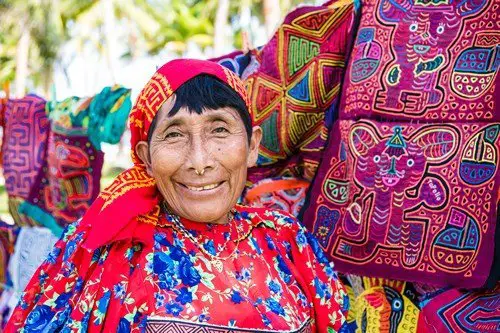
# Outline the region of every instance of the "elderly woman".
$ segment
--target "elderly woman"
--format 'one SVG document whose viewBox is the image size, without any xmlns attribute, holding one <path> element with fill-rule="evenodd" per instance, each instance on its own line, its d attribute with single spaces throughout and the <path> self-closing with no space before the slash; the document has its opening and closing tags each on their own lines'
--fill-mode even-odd
<svg viewBox="0 0 500 333">
<path fill-rule="evenodd" d="M 41 332 L 273 332 L 331 332 L 339 329 L 344 320 L 346 294 L 333 269 L 314 238 L 292 217 L 281 212 L 240 206 L 236 204 L 244 188 L 247 171 L 256 161 L 262 132 L 259 127 L 252 127 L 245 90 L 241 81 L 229 71 L 214 63 L 197 60 L 174 60 L 161 67 L 142 91 L 130 116 L 134 166 L 120 175 L 99 197 L 79 224 L 69 226 L 62 238 L 31 280 L 9 322 L 6 331 Z"/>
</svg>

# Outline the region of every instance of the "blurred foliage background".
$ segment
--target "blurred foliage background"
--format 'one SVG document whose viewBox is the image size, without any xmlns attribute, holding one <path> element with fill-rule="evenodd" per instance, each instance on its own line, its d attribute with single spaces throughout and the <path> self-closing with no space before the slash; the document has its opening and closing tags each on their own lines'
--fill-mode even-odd
<svg viewBox="0 0 500 333">
<path fill-rule="evenodd" d="M 104 86 L 119 83 L 131 88 L 133 100 L 156 67 L 173 58 L 181 56 L 187 57 L 206 58 L 222 55 L 233 50 L 265 43 L 288 12 L 298 5 L 320 3 L 327 0 L 93 0 L 0 0 L 0 97 L 21 98 L 27 93 L 35 93 L 47 99 L 61 99 L 74 95 L 90 95 L 99 92 Z M 112 147 L 104 147 L 106 157 L 103 171 L 102 186 L 108 185 L 116 175 L 130 163 L 128 146 L 129 134 L 125 133 L 120 144 Z M 0 217 L 9 220 L 7 197 L 0 172 Z"/>
<path fill-rule="evenodd" d="M 251 40 L 270 36 L 285 14 L 295 6 L 305 3 L 314 3 L 319 1 L 295 0 L 96 0 L 0 0 L 0 83 L 12 82 L 11 91 L 17 96 L 23 96 L 27 90 L 36 90 L 42 95 L 49 97 L 55 69 L 65 70 L 78 55 L 83 53 L 85 49 L 105 60 L 112 79 L 116 79 L 115 56 L 131 62 L 142 56 L 154 56 L 166 50 L 180 56 L 186 54 L 190 45 L 197 47 L 207 56 L 221 55 L 226 49 L 242 47 L 242 31 L 247 32 Z M 67 45 L 72 52 L 61 52 Z"/>
</svg>

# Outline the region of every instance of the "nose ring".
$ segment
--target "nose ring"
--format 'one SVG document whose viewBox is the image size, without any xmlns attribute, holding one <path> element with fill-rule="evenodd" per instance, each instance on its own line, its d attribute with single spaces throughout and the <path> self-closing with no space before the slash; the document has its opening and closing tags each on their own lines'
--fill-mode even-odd
<svg viewBox="0 0 500 333">
<path fill-rule="evenodd" d="M 199 172 L 196 168 L 195 171 L 195 172 L 198 176 L 202 176 L 204 174 L 205 170 L 204 168 L 200 171 Z"/>
</svg>

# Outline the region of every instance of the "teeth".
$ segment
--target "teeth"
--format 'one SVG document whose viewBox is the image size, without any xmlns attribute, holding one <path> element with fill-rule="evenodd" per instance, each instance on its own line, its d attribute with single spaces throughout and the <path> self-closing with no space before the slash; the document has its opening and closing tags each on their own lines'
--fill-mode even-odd
<svg viewBox="0 0 500 333">
<path fill-rule="evenodd" d="M 201 187 L 195 187 L 187 186 L 188 188 L 189 189 L 193 191 L 199 191 L 208 190 L 216 188 L 219 184 L 217 182 L 216 184 L 212 184 Z"/>
</svg>

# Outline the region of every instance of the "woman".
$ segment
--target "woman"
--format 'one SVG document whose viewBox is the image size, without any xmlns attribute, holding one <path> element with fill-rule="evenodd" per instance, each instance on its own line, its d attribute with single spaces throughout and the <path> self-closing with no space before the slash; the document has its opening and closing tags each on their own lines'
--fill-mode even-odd
<svg viewBox="0 0 500 333">
<path fill-rule="evenodd" d="M 302 332 L 338 330 L 344 319 L 346 294 L 335 273 L 314 239 L 291 217 L 283 213 L 235 205 L 245 185 L 247 169 L 256 162 L 262 130 L 251 126 L 247 97 L 242 82 L 228 70 L 211 62 L 195 60 L 174 60 L 161 67 L 142 91 L 130 116 L 134 166 L 120 175 L 99 197 L 79 224 L 70 226 L 28 286 L 6 329 L 9 333 L 24 328 L 24 332 L 102 332 L 182 332 L 198 329 L 204 332 Z"/>
</svg>

